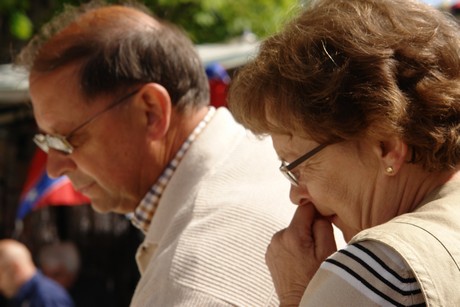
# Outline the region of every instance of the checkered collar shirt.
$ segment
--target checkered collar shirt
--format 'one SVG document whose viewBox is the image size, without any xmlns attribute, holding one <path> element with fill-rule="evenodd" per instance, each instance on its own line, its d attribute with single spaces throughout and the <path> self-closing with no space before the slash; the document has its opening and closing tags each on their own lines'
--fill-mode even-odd
<svg viewBox="0 0 460 307">
<path fill-rule="evenodd" d="M 183 157 L 191 145 L 209 122 L 215 113 L 216 109 L 214 107 L 210 107 L 209 111 L 205 117 L 195 128 L 183 144 L 173 159 L 169 163 L 154 185 L 151 188 L 142 200 L 133 213 L 127 215 L 133 225 L 141 230 L 145 234 L 146 234 L 151 222 L 157 208 L 163 192 L 178 166 Z"/>
</svg>

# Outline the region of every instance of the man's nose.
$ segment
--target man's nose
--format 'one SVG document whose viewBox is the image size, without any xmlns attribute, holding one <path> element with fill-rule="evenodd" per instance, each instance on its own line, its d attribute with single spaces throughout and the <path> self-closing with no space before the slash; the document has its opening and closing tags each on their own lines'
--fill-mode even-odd
<svg viewBox="0 0 460 307">
<path fill-rule="evenodd" d="M 50 149 L 48 153 L 47 162 L 47 172 L 49 177 L 53 178 L 57 178 L 66 174 L 76 169 L 76 165 L 73 160 L 70 156 L 53 149 Z"/>
</svg>

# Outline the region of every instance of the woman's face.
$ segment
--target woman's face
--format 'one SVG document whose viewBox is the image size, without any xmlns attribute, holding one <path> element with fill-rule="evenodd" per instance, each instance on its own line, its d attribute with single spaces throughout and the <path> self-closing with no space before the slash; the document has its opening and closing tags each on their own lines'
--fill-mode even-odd
<svg viewBox="0 0 460 307">
<path fill-rule="evenodd" d="M 319 213 L 327 218 L 344 232 L 344 236 L 348 240 L 359 231 L 386 221 L 395 215 L 394 211 L 386 205 L 389 197 L 386 197 L 387 185 L 384 174 L 380 172 L 379 150 L 378 145 L 367 142 L 344 141 L 339 143 L 329 145 L 293 170 L 298 178 L 299 186 L 291 185 L 290 197 L 292 202 L 298 205 L 313 204 Z M 317 142 L 296 136 L 273 134 L 272 138 L 274 147 L 280 159 L 290 163 L 319 145 Z"/>
</svg>

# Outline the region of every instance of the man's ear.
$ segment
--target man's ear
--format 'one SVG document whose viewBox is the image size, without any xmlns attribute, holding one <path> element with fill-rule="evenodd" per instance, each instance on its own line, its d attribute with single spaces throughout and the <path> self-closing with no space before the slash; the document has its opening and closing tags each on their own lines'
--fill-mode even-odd
<svg viewBox="0 0 460 307">
<path fill-rule="evenodd" d="M 165 136 L 169 128 L 171 118 L 172 106 L 171 100 L 169 94 L 165 88 L 159 84 L 155 83 L 148 83 L 142 87 L 140 94 L 145 112 L 148 132 L 149 136 L 153 139 L 159 139 Z"/>
<path fill-rule="evenodd" d="M 408 147 L 406 143 L 404 143 L 402 139 L 396 137 L 386 140 L 380 142 L 380 152 L 381 166 L 386 174 L 390 176 L 396 174 L 400 169 L 403 164 L 407 161 Z"/>
</svg>

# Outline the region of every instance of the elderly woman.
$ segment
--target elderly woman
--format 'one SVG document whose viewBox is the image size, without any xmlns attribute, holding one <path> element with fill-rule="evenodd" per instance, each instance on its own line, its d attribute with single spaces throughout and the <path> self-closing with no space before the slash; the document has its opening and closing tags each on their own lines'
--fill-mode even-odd
<svg viewBox="0 0 460 307">
<path fill-rule="evenodd" d="M 270 134 L 281 163 L 280 171 L 291 181 L 290 199 L 299 207 L 289 227 L 275 234 L 267 251 L 266 257 L 282 306 L 370 306 L 378 305 L 417 306 L 460 306 L 460 135 L 460 30 L 455 21 L 432 7 L 410 0 L 324 0 L 314 2 L 279 33 L 265 40 L 261 46 L 257 57 L 240 72 L 231 87 L 229 95 L 230 108 L 239 122 L 258 134 Z M 332 223 L 341 229 L 349 244 L 337 253 L 333 238 Z"/>
</svg>

